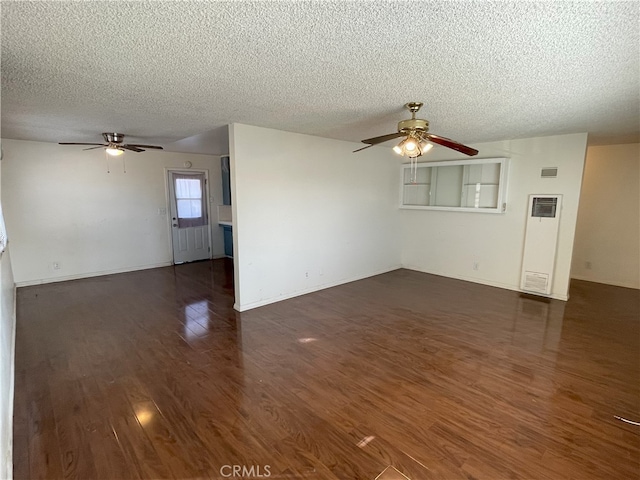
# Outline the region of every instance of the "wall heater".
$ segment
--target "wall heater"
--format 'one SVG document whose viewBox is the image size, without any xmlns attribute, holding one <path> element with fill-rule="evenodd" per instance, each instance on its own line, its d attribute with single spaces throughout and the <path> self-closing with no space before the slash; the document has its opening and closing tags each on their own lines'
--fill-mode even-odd
<svg viewBox="0 0 640 480">
<path fill-rule="evenodd" d="M 529 195 L 528 216 L 526 228 L 520 290 L 535 294 L 550 295 L 552 287 L 554 269 L 556 257 L 562 195 Z"/>
</svg>

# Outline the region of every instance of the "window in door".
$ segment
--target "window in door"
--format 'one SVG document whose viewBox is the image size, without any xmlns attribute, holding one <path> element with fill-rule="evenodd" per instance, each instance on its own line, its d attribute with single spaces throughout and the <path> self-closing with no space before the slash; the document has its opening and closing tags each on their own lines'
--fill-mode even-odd
<svg viewBox="0 0 640 480">
<path fill-rule="evenodd" d="M 196 227 L 208 224 L 205 217 L 204 198 L 203 194 L 204 190 L 204 176 L 196 174 L 194 175 L 173 173 L 176 203 L 177 219 L 179 228 Z"/>
</svg>

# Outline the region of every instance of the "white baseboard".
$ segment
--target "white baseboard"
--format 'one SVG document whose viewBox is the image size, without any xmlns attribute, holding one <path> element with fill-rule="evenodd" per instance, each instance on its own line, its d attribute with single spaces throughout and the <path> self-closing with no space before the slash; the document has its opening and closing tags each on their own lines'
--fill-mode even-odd
<svg viewBox="0 0 640 480">
<path fill-rule="evenodd" d="M 441 273 L 432 272 L 418 267 L 410 266 L 404 266 L 403 268 L 433 275 L 441 276 L 455 279 L 489 286 L 534 295 L 536 294 L 522 290 L 518 285 L 500 283 L 474 277 L 470 277 L 454 275 L 444 275 Z M 564 301 L 568 301 L 569 297 L 566 295 L 550 294 L 552 295 L 541 295 L 544 297 Z"/>
<path fill-rule="evenodd" d="M 595 280 L 592 278 L 588 278 L 582 275 L 575 275 L 571 274 L 571 279 L 573 279 L 590 282 L 626 288 L 636 289 L 640 289 L 640 288 L 637 284 L 633 284 L 625 282 L 611 281 L 599 280 Z"/>
<path fill-rule="evenodd" d="M 170 266 L 174 264 L 171 262 L 161 262 L 161 263 L 138 266 L 94 272 L 90 272 L 65 276 L 25 281 L 15 283 L 17 287 L 22 287 L 53 283 L 86 278 L 137 271 L 156 268 Z"/>
<path fill-rule="evenodd" d="M 387 268 L 369 274 L 365 274 L 325 284 L 319 285 L 280 296 L 267 299 L 263 299 L 256 302 L 240 305 L 238 303 L 234 303 L 234 309 L 240 312 L 242 312 L 270 304 L 322 290 L 345 284 L 382 274 L 397 270 L 403 267 L 400 265 Z"/>
</svg>

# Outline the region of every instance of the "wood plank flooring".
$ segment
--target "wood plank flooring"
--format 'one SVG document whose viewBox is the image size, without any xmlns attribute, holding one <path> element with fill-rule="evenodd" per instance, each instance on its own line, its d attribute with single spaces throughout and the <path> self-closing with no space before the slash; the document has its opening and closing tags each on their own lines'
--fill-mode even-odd
<svg viewBox="0 0 640 480">
<path fill-rule="evenodd" d="M 570 302 L 542 301 L 513 292 L 405 270 L 400 270 L 242 313 L 233 311 L 232 264 L 226 259 L 18 289 L 17 315 L 14 457 L 14 478 L 141 479 L 162 478 L 393 479 L 636 479 L 640 474 L 640 427 L 620 421 L 613 416 L 640 422 L 640 299 L 638 291 L 578 281 L 573 282 Z"/>
</svg>

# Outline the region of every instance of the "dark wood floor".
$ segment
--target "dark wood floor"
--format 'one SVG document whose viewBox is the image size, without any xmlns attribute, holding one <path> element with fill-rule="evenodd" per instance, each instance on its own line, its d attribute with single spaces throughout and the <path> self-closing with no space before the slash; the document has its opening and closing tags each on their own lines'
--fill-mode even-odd
<svg viewBox="0 0 640 480">
<path fill-rule="evenodd" d="M 639 291 L 577 281 L 572 285 L 570 302 L 542 302 L 513 292 L 405 270 L 400 270 L 239 314 L 232 309 L 232 267 L 227 259 L 18 289 L 14 466 L 15 478 L 207 478 L 374 479 L 390 465 L 411 479 L 636 479 L 640 472 L 640 427 L 617 420 L 614 416 L 640 422 L 640 332 Z M 380 479 L 403 478 L 389 468 Z"/>
</svg>

